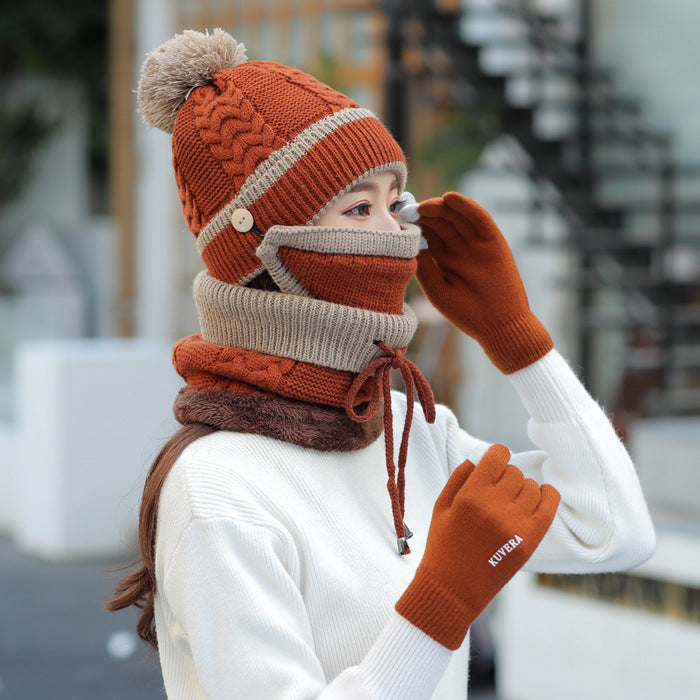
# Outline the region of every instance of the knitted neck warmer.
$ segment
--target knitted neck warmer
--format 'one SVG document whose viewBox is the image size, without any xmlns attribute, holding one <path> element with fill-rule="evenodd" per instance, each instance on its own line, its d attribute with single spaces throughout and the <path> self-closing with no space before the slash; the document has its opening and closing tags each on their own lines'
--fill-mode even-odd
<svg viewBox="0 0 700 700">
<path fill-rule="evenodd" d="M 412 226 L 398 233 L 314 227 L 271 227 L 255 252 L 281 291 L 271 292 L 224 283 L 203 270 L 195 279 L 194 294 L 200 318 L 201 334 L 187 337 L 176 344 L 173 355 L 175 367 L 191 389 L 202 391 L 225 389 L 250 394 L 260 393 L 328 407 L 343 408 L 351 421 L 369 424 L 360 440 L 378 437 L 376 416 L 382 396 L 390 495 L 400 553 L 408 553 L 403 518 L 404 502 L 403 474 L 415 385 L 428 420 L 434 420 L 433 397 L 421 373 L 402 355 L 416 328 L 415 315 L 403 301 L 406 286 L 413 273 L 420 240 L 420 230 Z M 391 368 L 400 369 L 409 395 L 409 411 L 399 454 L 398 479 L 394 463 L 389 374 Z"/>
</svg>

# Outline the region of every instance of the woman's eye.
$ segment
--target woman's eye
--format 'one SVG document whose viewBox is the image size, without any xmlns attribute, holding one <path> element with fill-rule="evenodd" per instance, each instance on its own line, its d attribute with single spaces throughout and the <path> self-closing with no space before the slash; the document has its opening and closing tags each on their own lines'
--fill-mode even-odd
<svg viewBox="0 0 700 700">
<path fill-rule="evenodd" d="M 344 215 L 359 216 L 368 216 L 370 211 L 370 205 L 366 203 L 361 203 L 342 213 Z"/>
<path fill-rule="evenodd" d="M 405 202 L 401 199 L 398 199 L 390 205 L 390 211 L 392 214 L 396 214 L 400 210 L 402 206 Z"/>
</svg>

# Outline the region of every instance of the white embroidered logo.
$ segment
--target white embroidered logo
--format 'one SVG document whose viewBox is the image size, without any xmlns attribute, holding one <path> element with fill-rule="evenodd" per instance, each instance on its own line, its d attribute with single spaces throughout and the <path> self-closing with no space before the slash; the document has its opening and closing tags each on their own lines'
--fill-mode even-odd
<svg viewBox="0 0 700 700">
<path fill-rule="evenodd" d="M 505 555 L 517 547 L 523 540 L 520 536 L 516 535 L 496 551 L 492 557 L 488 560 L 491 566 L 495 567 L 501 562 Z"/>
</svg>

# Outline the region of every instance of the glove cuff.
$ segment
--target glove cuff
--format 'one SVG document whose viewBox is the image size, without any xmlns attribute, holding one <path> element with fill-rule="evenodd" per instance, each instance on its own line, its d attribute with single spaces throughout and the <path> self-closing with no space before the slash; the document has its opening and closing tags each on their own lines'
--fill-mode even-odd
<svg viewBox="0 0 700 700">
<path fill-rule="evenodd" d="M 472 623 L 481 611 L 476 611 L 463 600 L 441 584 L 433 576 L 419 568 L 414 578 L 394 607 L 398 613 L 416 627 L 443 646 L 451 650 L 456 650 L 461 646 Z"/>
<path fill-rule="evenodd" d="M 504 374 L 511 374 L 524 368 L 534 363 L 553 349 L 553 342 L 548 332 L 540 321 L 532 312 L 528 312 L 514 319 L 509 319 L 507 323 L 496 323 L 490 328 L 489 332 L 479 337 L 478 341 L 493 364 Z"/>
</svg>

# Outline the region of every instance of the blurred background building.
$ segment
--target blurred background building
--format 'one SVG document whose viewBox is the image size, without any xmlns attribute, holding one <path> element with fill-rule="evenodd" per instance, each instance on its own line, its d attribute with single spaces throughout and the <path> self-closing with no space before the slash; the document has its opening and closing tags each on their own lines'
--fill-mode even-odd
<svg viewBox="0 0 700 700">
<path fill-rule="evenodd" d="M 223 27 L 247 45 L 249 57 L 283 62 L 311 72 L 380 114 L 406 149 L 411 171 L 409 186 L 419 199 L 456 188 L 482 202 L 494 215 L 514 250 L 533 307 L 611 417 L 633 455 L 657 525 L 660 547 L 651 562 L 630 573 L 591 577 L 517 577 L 490 615 L 484 650 L 494 641 L 498 695 L 511 700 L 558 698 L 694 698 L 700 694 L 700 678 L 693 661 L 700 652 L 700 139 L 700 91 L 696 89 L 700 6 L 693 0 L 515 0 L 114 0 L 107 2 L 31 0 L 0 11 L 0 328 L 0 528 L 19 551 L 48 561 L 125 556 L 133 550 L 137 502 L 147 463 L 174 426 L 169 409 L 180 382 L 168 363 L 172 340 L 198 330 L 190 285 L 201 265 L 179 209 L 167 136 L 144 127 L 136 114 L 134 90 L 143 56 L 181 29 Z M 525 416 L 510 388 L 468 339 L 459 338 L 428 309 L 415 288 L 413 302 L 424 323 L 411 350 L 441 399 L 455 408 L 467 430 L 526 450 Z"/>
</svg>

